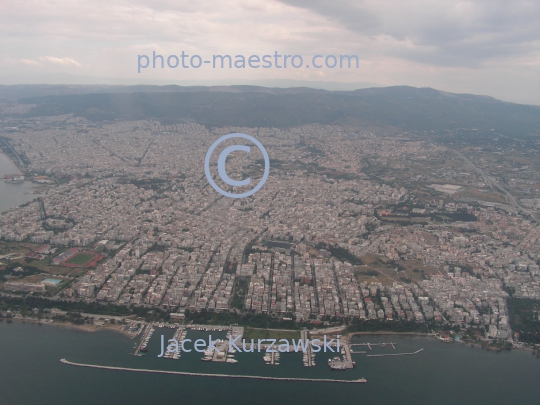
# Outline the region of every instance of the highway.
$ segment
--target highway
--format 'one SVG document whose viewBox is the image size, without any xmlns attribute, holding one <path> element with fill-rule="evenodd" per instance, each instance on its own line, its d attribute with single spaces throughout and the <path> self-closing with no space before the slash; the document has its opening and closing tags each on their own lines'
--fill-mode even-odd
<svg viewBox="0 0 540 405">
<path fill-rule="evenodd" d="M 497 183 L 497 181 L 486 174 L 479 168 L 473 164 L 470 160 L 459 151 L 455 151 L 458 156 L 462 159 L 479 174 L 481 175 L 488 186 L 494 190 L 496 189 L 503 193 L 506 197 L 509 203 L 513 205 L 517 209 L 531 216 L 534 222 L 536 222 L 536 218 L 534 215 L 534 213 L 521 206 L 516 198 L 512 195 L 505 189 Z"/>
<path fill-rule="evenodd" d="M 360 257 L 364 255 L 369 252 L 369 250 L 373 247 L 379 242 L 380 238 L 381 237 L 377 237 L 367 246 L 363 248 L 362 249 L 359 253 L 355 254 L 355 256 Z"/>
</svg>

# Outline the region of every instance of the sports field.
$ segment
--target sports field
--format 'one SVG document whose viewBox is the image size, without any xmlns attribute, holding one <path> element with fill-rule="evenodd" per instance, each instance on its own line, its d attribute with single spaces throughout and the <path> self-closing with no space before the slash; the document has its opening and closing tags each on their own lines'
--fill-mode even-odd
<svg viewBox="0 0 540 405">
<path fill-rule="evenodd" d="M 75 256 L 74 256 L 65 262 L 65 263 L 70 264 L 82 265 L 88 262 L 93 259 L 95 255 L 90 254 L 86 253 L 81 253 Z"/>
</svg>

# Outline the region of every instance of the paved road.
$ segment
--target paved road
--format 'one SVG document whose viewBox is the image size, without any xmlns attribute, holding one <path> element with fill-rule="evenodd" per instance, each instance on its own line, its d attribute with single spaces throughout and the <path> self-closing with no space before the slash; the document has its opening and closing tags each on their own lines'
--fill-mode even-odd
<svg viewBox="0 0 540 405">
<path fill-rule="evenodd" d="M 364 255 L 369 252 L 369 250 L 379 242 L 380 238 L 381 237 L 378 237 L 372 241 L 369 245 L 365 247 L 357 254 L 354 254 L 358 257 L 360 257 Z"/>
<path fill-rule="evenodd" d="M 81 313 L 82 318 L 83 317 L 90 317 L 95 319 L 98 320 L 101 318 L 106 319 L 115 319 L 116 321 L 120 321 L 127 318 L 126 316 L 114 316 L 101 314 L 97 314 Z M 55 314 L 65 315 L 69 311 L 55 310 L 54 313 Z M 129 319 L 129 321 L 134 321 L 133 319 Z M 71 311 L 72 312 L 77 312 L 75 311 Z"/>
</svg>

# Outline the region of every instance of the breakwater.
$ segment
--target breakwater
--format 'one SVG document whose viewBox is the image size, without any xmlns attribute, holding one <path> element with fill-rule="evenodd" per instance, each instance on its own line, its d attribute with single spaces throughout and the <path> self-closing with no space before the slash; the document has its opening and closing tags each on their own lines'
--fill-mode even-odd
<svg viewBox="0 0 540 405">
<path fill-rule="evenodd" d="M 366 379 L 362 378 L 355 380 L 320 379 L 301 378 L 291 377 L 273 377 L 263 376 L 241 375 L 214 374 L 208 373 L 198 373 L 175 371 L 162 370 L 129 368 L 79 363 L 71 362 L 65 359 L 61 359 L 60 362 L 69 365 L 81 367 L 93 368 L 110 370 L 135 372 L 152 373 L 176 375 L 197 376 L 203 377 L 226 378 L 249 379 L 269 380 L 280 381 L 295 381 L 318 382 L 350 383 L 367 383 Z"/>
</svg>

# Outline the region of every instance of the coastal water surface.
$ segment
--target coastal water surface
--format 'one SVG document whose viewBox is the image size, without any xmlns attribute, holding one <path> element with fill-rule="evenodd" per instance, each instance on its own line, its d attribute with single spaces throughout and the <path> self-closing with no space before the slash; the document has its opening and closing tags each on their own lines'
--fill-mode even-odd
<svg viewBox="0 0 540 405">
<path fill-rule="evenodd" d="M 4 154 L 0 153 L 0 213 L 14 207 L 18 206 L 35 198 L 30 187 L 32 183 L 31 182 L 27 182 L 16 184 L 5 182 L 3 179 L 5 174 L 17 174 L 20 172 Z"/>
<path fill-rule="evenodd" d="M 174 332 L 169 329 L 157 329 L 149 345 L 148 355 L 143 357 L 130 356 L 136 341 L 115 332 L 105 330 L 91 333 L 49 325 L 15 322 L 9 324 L 0 321 L 0 402 L 7 405 L 38 404 L 219 404 L 223 405 L 266 404 L 333 404 L 337 403 L 402 404 L 531 404 L 540 402 L 540 360 L 525 351 L 494 353 L 460 344 L 446 344 L 430 338 L 402 336 L 364 336 L 355 341 L 375 343 L 396 342 L 395 350 L 390 347 L 370 349 L 355 347 L 368 353 L 353 355 L 357 365 L 355 370 L 331 371 L 326 364 L 331 353 L 317 354 L 317 366 L 310 368 L 303 367 L 301 353 L 282 353 L 279 367 L 265 365 L 262 353 L 236 353 L 237 364 L 200 362 L 201 353 L 183 353 L 180 360 L 158 359 L 161 333 L 168 339 Z M 61 357 L 74 362 L 124 367 L 212 373 L 266 375 L 286 377 L 348 379 L 367 378 L 366 384 L 272 381 L 158 374 L 83 368 L 60 363 Z M 416 355 L 406 356 L 366 357 L 366 354 L 412 352 L 421 348 L 425 349 Z M 188 338 L 207 338 L 208 332 L 189 331 Z M 214 339 L 222 337 L 220 333 L 211 333 Z"/>
</svg>

